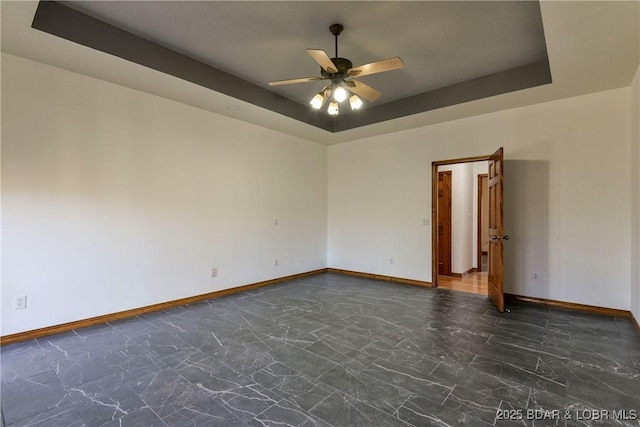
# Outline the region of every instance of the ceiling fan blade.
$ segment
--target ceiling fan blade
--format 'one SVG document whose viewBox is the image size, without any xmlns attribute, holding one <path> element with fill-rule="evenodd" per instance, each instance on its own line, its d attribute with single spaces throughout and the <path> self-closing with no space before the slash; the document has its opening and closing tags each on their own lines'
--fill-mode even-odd
<svg viewBox="0 0 640 427">
<path fill-rule="evenodd" d="M 322 77 L 307 77 L 305 78 L 300 78 L 284 80 L 274 81 L 268 82 L 269 86 L 275 86 L 291 84 L 310 82 L 315 81 L 324 80 L 324 78 Z"/>
<path fill-rule="evenodd" d="M 403 61 L 398 57 L 394 57 L 386 59 L 352 68 L 346 73 L 351 76 L 357 77 L 399 69 L 404 67 Z"/>
<path fill-rule="evenodd" d="M 307 53 L 322 67 L 322 69 L 330 73 L 337 73 L 337 69 L 335 65 L 325 51 L 317 49 L 306 49 Z"/>
<path fill-rule="evenodd" d="M 382 94 L 381 92 L 375 89 L 368 85 L 356 80 L 350 80 L 348 85 L 349 90 L 355 94 L 365 99 L 370 102 L 376 101 Z"/>
</svg>

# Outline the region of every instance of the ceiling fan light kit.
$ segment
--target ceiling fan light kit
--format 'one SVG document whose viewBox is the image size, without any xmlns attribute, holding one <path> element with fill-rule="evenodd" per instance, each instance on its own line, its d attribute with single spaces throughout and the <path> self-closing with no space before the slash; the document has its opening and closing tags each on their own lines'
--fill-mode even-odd
<svg viewBox="0 0 640 427">
<path fill-rule="evenodd" d="M 338 37 L 344 28 L 341 24 L 334 24 L 329 27 L 331 33 L 335 38 L 335 57 L 331 58 L 321 49 L 306 49 L 307 53 L 321 66 L 320 77 L 299 78 L 268 82 L 272 86 L 327 80 L 331 80 L 331 85 L 325 87 L 310 100 L 311 107 L 319 110 L 328 102 L 327 113 L 331 115 L 338 115 L 340 111 L 339 104 L 348 99 L 352 110 L 360 109 L 364 104 L 362 98 L 370 102 L 377 100 L 383 94 L 375 89 L 357 80 L 347 79 L 355 76 L 359 77 L 404 68 L 404 62 L 398 57 L 394 57 L 355 67 L 349 59 L 338 57 Z"/>
<path fill-rule="evenodd" d="M 337 102 L 333 101 L 332 100 L 329 104 L 327 111 L 329 115 L 338 115 L 339 111 L 339 107 Z"/>
<path fill-rule="evenodd" d="M 320 109 L 324 103 L 325 96 L 322 92 L 317 94 L 311 99 L 310 103 L 313 109 Z"/>
<path fill-rule="evenodd" d="M 356 95 L 352 95 L 349 99 L 350 105 L 352 109 L 352 110 L 356 110 L 362 107 L 363 103 L 363 101 Z"/>
<path fill-rule="evenodd" d="M 339 85 L 336 85 L 335 89 L 333 91 L 333 97 L 338 103 L 342 102 L 346 99 L 348 95 L 346 89 Z"/>
</svg>

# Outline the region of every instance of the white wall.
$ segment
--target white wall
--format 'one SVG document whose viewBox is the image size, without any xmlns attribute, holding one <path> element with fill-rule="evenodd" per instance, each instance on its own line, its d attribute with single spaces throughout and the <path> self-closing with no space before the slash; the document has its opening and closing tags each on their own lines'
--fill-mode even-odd
<svg viewBox="0 0 640 427">
<path fill-rule="evenodd" d="M 328 262 L 330 267 L 370 272 L 427 281 L 431 281 L 431 229 L 422 225 L 422 217 L 431 216 L 431 162 L 441 160 L 491 154 L 502 145 L 505 149 L 505 229 L 512 239 L 506 244 L 505 292 L 538 297 L 629 310 L 630 274 L 630 188 L 629 87 L 474 117 L 355 141 L 329 147 L 329 219 Z M 532 269 L 540 273 L 538 282 L 531 281 Z M 384 261 L 393 255 L 395 265 Z"/>
<path fill-rule="evenodd" d="M 631 262 L 631 310 L 636 320 L 640 322 L 640 67 L 639 67 L 632 82 L 630 90 L 631 112 L 631 143 L 632 147 L 631 164 L 631 204 L 632 219 Z"/>
<path fill-rule="evenodd" d="M 326 267 L 327 203 L 327 147 L 154 96 L 16 57 L 2 54 L 2 335 L 43 327 Z M 13 311 L 13 296 L 28 294 L 28 310 Z M 209 278 L 211 266 L 219 268 L 218 278 Z M 279 258 L 279 267 L 273 267 L 273 258 Z"/>
<path fill-rule="evenodd" d="M 361 142 L 352 142 L 329 147 L 328 181 L 330 190 L 329 195 L 328 240 L 330 247 L 327 254 L 329 267 L 423 280 L 431 274 L 431 258 L 430 225 L 423 225 L 423 219 L 431 219 L 431 195 L 423 189 L 430 186 L 431 164 L 424 165 L 428 171 L 416 166 L 421 160 L 408 158 L 404 152 L 394 149 L 391 144 L 368 144 L 369 140 Z M 394 263 L 388 261 L 393 257 Z"/>
<path fill-rule="evenodd" d="M 487 160 L 482 162 L 475 162 L 472 164 L 473 168 L 472 172 L 473 174 L 473 182 L 472 186 L 473 196 L 473 200 L 472 227 L 473 231 L 472 236 L 472 267 L 480 269 L 477 261 L 478 253 L 478 204 L 480 203 L 478 191 L 478 174 L 488 174 L 488 164 Z M 485 212 L 484 216 L 485 223 L 488 223 Z M 488 197 L 487 193 L 484 197 Z"/>
<path fill-rule="evenodd" d="M 326 266 L 431 281 L 431 225 L 423 225 L 423 219 L 431 217 L 431 161 L 490 154 L 500 145 L 506 148 L 506 231 L 511 235 L 506 254 L 506 292 L 632 310 L 640 320 L 640 217 L 639 78 L 637 73 L 631 87 L 464 119 L 328 147 L 322 146 L 143 93 L 8 55 L 2 54 L 2 283 L 0 307 L 4 335 L 320 268 Z M 28 294 L 28 310 L 12 311 L 13 296 Z M 213 266 L 220 268 L 218 278 L 207 277 Z M 542 277 L 537 283 L 529 279 L 533 269 Z M 272 267 L 276 256 L 281 265 Z"/>
</svg>

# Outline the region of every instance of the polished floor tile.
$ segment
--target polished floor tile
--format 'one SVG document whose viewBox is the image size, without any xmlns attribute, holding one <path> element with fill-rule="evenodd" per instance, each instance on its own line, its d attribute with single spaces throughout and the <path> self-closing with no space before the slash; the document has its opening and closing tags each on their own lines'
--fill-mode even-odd
<svg viewBox="0 0 640 427">
<path fill-rule="evenodd" d="M 1 426 L 163 426 L 488 426 L 519 425 L 523 426 L 640 425 L 640 338 L 628 320 L 513 303 L 509 313 L 499 314 L 485 296 L 438 289 L 428 289 L 327 273 L 238 294 L 1 347 Z"/>
</svg>

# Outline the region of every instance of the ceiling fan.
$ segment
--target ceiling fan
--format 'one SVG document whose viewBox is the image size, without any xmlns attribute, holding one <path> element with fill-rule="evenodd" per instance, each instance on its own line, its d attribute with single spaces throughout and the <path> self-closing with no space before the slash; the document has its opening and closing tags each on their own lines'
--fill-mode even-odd
<svg viewBox="0 0 640 427">
<path fill-rule="evenodd" d="M 369 85 L 351 78 L 364 76 L 399 69 L 405 67 L 403 62 L 398 56 L 354 67 L 350 60 L 338 56 L 338 38 L 344 27 L 340 24 L 334 24 L 329 27 L 330 32 L 335 38 L 335 57 L 330 58 L 324 50 L 316 49 L 306 49 L 307 53 L 321 66 L 320 76 L 273 81 L 269 82 L 269 86 L 275 86 L 326 80 L 330 80 L 331 84 L 323 88 L 319 93 L 314 96 L 310 102 L 313 108 L 320 109 L 328 99 L 329 103 L 327 112 L 332 115 L 337 115 L 339 111 L 338 104 L 348 98 L 351 108 L 355 110 L 361 107 L 363 103 L 360 97 L 370 102 L 377 100 L 383 94 Z M 352 94 L 349 98 L 349 92 Z"/>
</svg>

